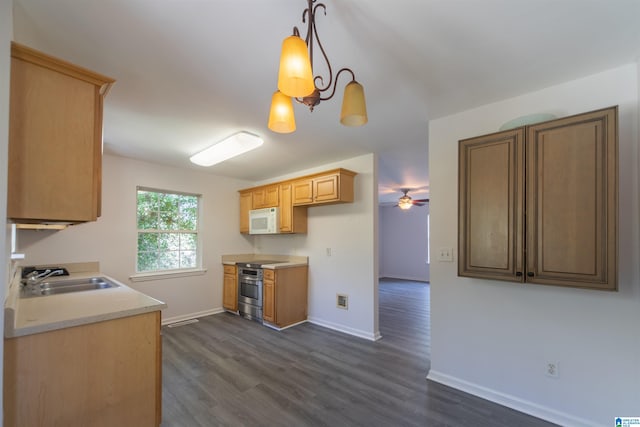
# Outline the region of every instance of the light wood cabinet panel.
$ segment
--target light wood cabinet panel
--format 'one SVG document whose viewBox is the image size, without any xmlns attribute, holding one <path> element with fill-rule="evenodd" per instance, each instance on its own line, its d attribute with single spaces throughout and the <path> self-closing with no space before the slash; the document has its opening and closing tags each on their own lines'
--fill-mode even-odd
<svg viewBox="0 0 640 427">
<path fill-rule="evenodd" d="M 4 340 L 4 426 L 10 427 L 19 426 L 79 425 L 86 426 L 159 426 L 161 421 L 161 361 L 160 311 Z"/>
<path fill-rule="evenodd" d="M 234 312 L 238 312 L 238 292 L 237 269 L 235 266 L 223 265 L 224 272 L 223 279 L 223 305 L 224 309 Z"/>
<path fill-rule="evenodd" d="M 244 191 L 240 193 L 240 233 L 249 233 L 250 226 L 249 225 L 249 212 L 252 208 L 252 197 L 253 195 L 251 191 Z"/>
<path fill-rule="evenodd" d="M 275 309 L 276 305 L 275 296 L 275 284 L 274 280 L 265 278 L 263 281 L 263 321 L 271 322 L 272 323 L 276 323 Z"/>
<path fill-rule="evenodd" d="M 523 232 L 524 162 L 524 128 L 494 134 L 460 141 L 459 170 L 459 243 L 458 274 L 462 276 L 479 277 L 503 280 L 523 281 L 523 241 L 521 237 Z"/>
<path fill-rule="evenodd" d="M 264 269 L 263 294 L 263 320 L 282 328 L 288 326 L 301 322 L 307 319 L 308 278 L 308 266 L 300 266 L 273 270 Z"/>
<path fill-rule="evenodd" d="M 313 181 L 310 179 L 305 179 L 301 180 L 297 180 L 293 182 L 293 205 L 304 205 L 313 203 Z"/>
<path fill-rule="evenodd" d="M 617 287 L 617 108 L 611 108 L 528 127 L 527 176 L 527 281 L 532 283 L 561 285 L 612 290 Z"/>
<path fill-rule="evenodd" d="M 517 129 L 459 141 L 459 242 L 458 275 L 485 278 L 531 283 L 609 290 L 617 290 L 617 106 Z"/>
<path fill-rule="evenodd" d="M 7 213 L 9 218 L 23 222 L 44 222 L 53 221 L 76 222 L 95 221 L 100 214 L 101 188 L 103 97 L 114 80 L 12 42 L 10 105 Z"/>
<path fill-rule="evenodd" d="M 293 206 L 293 183 L 287 183 L 280 185 L 280 233 L 307 233 L 307 206 Z"/>
<path fill-rule="evenodd" d="M 325 174 L 321 175 L 294 181 L 294 192 L 293 205 L 316 205 L 336 203 L 349 203 L 354 201 L 354 179 L 355 173 L 344 169 L 339 169 L 334 171 L 330 171 Z"/>
<path fill-rule="evenodd" d="M 261 187 L 253 190 L 252 209 L 260 209 L 264 208 L 277 207 L 279 204 L 279 185 L 269 185 L 271 186 Z"/>
</svg>

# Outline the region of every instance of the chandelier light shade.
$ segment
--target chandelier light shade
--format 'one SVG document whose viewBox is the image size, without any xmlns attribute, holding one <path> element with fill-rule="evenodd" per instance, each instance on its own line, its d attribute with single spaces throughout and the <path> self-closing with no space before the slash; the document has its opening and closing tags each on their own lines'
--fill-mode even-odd
<svg viewBox="0 0 640 427">
<path fill-rule="evenodd" d="M 295 118 L 293 109 L 292 98 L 284 94 L 279 90 L 273 93 L 268 125 L 268 128 L 273 131 L 279 133 L 290 133 L 296 130 Z"/>
<path fill-rule="evenodd" d="M 354 80 L 345 87 L 342 106 L 340 122 L 346 126 L 361 126 L 367 123 L 368 119 L 367 115 L 365 98 L 363 86 Z"/>
<path fill-rule="evenodd" d="M 321 8 L 326 16 L 326 5 L 315 0 L 307 0 L 308 6 L 303 12 L 302 21 L 307 24 L 307 33 L 304 39 L 300 38 L 298 28 L 294 27 L 292 36 L 287 37 L 282 44 L 278 80 L 278 87 L 280 95 L 287 96 L 309 107 L 311 112 L 322 101 L 330 100 L 335 95 L 338 79 L 343 72 L 351 75 L 351 81 L 345 88 L 340 119 L 341 123 L 346 126 L 363 126 L 368 120 L 363 86 L 355 80 L 355 73 L 349 68 L 342 68 L 334 75 L 330 62 L 318 35 L 315 18 L 317 10 Z M 269 129 L 276 132 L 286 133 L 295 131 L 295 124 L 291 101 L 290 118 L 284 119 L 284 108 L 281 113 L 276 113 L 284 103 L 280 97 L 273 94 L 269 120 Z M 328 72 L 328 76 L 313 75 L 314 49 L 316 45 L 322 55 Z M 283 114 L 277 117 L 273 114 Z"/>
<path fill-rule="evenodd" d="M 413 205 L 412 200 L 410 197 L 405 195 L 399 199 L 398 205 L 401 209 L 406 210 L 410 209 Z"/>
<path fill-rule="evenodd" d="M 311 94 L 315 90 L 315 85 L 313 80 L 312 69 L 306 43 L 297 35 L 295 30 L 294 35 L 288 37 L 283 41 L 280 62 L 278 80 L 278 90 L 289 97 L 304 97 Z"/>
</svg>

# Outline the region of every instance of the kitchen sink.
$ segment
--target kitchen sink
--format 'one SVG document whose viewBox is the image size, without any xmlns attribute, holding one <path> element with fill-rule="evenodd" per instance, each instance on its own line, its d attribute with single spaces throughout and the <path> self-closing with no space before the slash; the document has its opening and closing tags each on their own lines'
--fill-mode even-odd
<svg viewBox="0 0 640 427">
<path fill-rule="evenodd" d="M 29 284 L 22 287 L 20 294 L 21 298 L 44 296 L 66 293 L 78 292 L 114 288 L 120 286 L 105 277 L 91 277 L 84 278 L 50 281 L 46 281 L 36 284 Z"/>
</svg>

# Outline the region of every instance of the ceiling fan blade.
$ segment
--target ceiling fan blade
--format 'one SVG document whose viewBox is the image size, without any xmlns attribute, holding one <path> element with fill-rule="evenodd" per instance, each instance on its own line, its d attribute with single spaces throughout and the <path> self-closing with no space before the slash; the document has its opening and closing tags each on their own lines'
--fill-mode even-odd
<svg viewBox="0 0 640 427">
<path fill-rule="evenodd" d="M 430 199 L 426 198 L 428 199 L 415 199 L 414 202 L 427 203 L 428 203 Z"/>
</svg>

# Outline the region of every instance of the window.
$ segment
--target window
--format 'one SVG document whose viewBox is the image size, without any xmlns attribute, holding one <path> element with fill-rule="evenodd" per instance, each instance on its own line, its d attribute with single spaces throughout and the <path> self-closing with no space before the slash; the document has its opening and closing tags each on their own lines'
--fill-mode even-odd
<svg viewBox="0 0 640 427">
<path fill-rule="evenodd" d="M 198 230 L 200 196 L 139 188 L 137 188 L 137 269 L 139 273 L 198 268 L 200 264 Z"/>
</svg>

